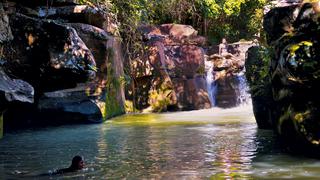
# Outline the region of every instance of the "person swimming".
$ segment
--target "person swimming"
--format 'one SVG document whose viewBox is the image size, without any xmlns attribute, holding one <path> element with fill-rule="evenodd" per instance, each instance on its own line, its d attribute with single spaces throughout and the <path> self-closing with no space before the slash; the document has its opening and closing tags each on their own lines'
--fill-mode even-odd
<svg viewBox="0 0 320 180">
<path fill-rule="evenodd" d="M 38 179 L 37 178 L 45 176 L 49 176 L 62 175 L 66 173 L 76 172 L 80 170 L 83 170 L 85 166 L 84 158 L 81 156 L 78 155 L 73 157 L 71 165 L 67 168 L 60 169 L 52 171 L 47 172 L 49 173 L 45 173 L 34 175 L 33 175 L 27 172 L 28 173 L 17 171 L 19 172 L 13 172 L 18 175 L 22 175 L 23 177 L 34 178 Z"/>
<path fill-rule="evenodd" d="M 70 167 L 62 169 L 59 169 L 53 172 L 52 174 L 62 174 L 71 172 L 75 172 L 84 168 L 85 167 L 84 158 L 78 155 L 74 157 L 73 156 L 72 162 L 70 166 Z"/>
</svg>

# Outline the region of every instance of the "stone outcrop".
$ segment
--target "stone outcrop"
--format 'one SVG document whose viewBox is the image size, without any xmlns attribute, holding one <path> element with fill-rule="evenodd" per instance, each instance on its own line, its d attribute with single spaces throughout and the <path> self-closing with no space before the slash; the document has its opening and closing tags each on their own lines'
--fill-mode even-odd
<svg viewBox="0 0 320 180">
<path fill-rule="evenodd" d="M 9 103 L 15 101 L 17 101 L 29 103 L 33 103 L 34 101 L 34 90 L 32 86 L 26 82 L 19 79 L 13 79 L 8 76 L 3 70 L 0 66 L 0 113 L 1 113 L 7 108 Z"/>
<path fill-rule="evenodd" d="M 197 35 L 197 32 L 191 26 L 175 24 L 165 24 L 158 26 L 143 26 L 140 28 L 146 41 L 146 45 L 149 47 L 147 56 L 139 62 L 135 62 L 134 66 L 137 86 L 146 88 L 140 90 L 141 95 L 148 98 L 137 99 L 139 108 L 142 109 L 160 102 L 159 104 L 165 104 L 166 108 L 161 110 L 188 110 L 208 108 L 211 107 L 210 101 L 206 89 L 204 73 L 204 50 L 199 46 L 205 43 L 205 38 Z"/>
<path fill-rule="evenodd" d="M 96 97 L 96 101 L 100 102 L 100 106 L 106 107 L 105 112 L 104 112 L 107 118 L 113 117 L 120 114 L 124 114 L 124 102 L 125 100 L 123 83 L 121 81 L 124 76 L 123 65 L 123 55 L 121 51 L 121 42 L 119 37 L 116 37 L 109 34 L 104 30 L 94 26 L 86 24 L 78 23 L 69 23 L 70 26 L 76 29 L 78 33 L 81 38 L 93 53 L 96 60 L 97 69 L 96 78 L 92 81 L 86 84 L 87 90 L 91 95 Z"/>
<path fill-rule="evenodd" d="M 264 66 L 268 71 L 268 77 L 271 84 L 267 89 L 264 83 L 255 85 L 250 88 L 260 88 L 260 92 L 272 92 L 272 103 L 266 105 L 261 109 L 257 108 L 261 111 L 272 111 L 272 120 L 271 125 L 280 136 L 292 149 L 297 150 L 306 151 L 312 154 L 319 156 L 320 134 L 319 118 L 320 110 L 320 101 L 318 97 L 319 88 L 317 84 L 320 82 L 319 75 L 320 64 L 319 59 L 320 55 L 318 50 L 320 46 L 319 41 L 319 20 L 318 15 L 319 11 L 319 3 L 312 4 L 306 3 L 299 6 L 290 6 L 272 9 L 265 17 L 264 26 L 267 32 L 268 42 L 270 47 L 266 49 L 268 53 L 264 57 L 271 59 L 270 66 Z M 267 118 L 261 120 L 261 116 L 256 116 L 257 121 L 271 121 Z M 286 24 L 280 27 L 276 25 L 280 22 Z M 269 125 L 270 122 L 263 122 Z"/>
<path fill-rule="evenodd" d="M 10 25 L 15 38 L 6 45 L 3 52 L 7 62 L 2 66 L 11 74 L 24 80 L 31 83 L 35 87 L 37 92 L 53 91 L 59 89 L 74 87 L 77 83 L 86 81 L 88 79 L 94 78 L 95 74 L 94 70 L 95 64 L 94 58 L 91 52 L 86 46 L 73 28 L 53 22 L 34 19 L 18 13 L 10 16 Z"/>
<path fill-rule="evenodd" d="M 0 116 L 2 116 L 3 111 L 6 110 L 9 104 L 15 101 L 17 102 L 17 101 L 29 103 L 33 103 L 34 101 L 34 90 L 32 86 L 28 83 L 19 79 L 14 79 L 8 76 L 7 74 L 2 67 L 6 62 L 4 58 L 4 49 L 3 44 L 12 40 L 14 38 L 13 37 L 9 23 L 9 17 L 8 17 L 6 12 L 3 7 L 3 3 L 0 3 L 0 15 L 1 13 L 0 22 Z"/>
<path fill-rule="evenodd" d="M 24 81 L 32 85 L 34 89 L 34 101 L 32 105 L 17 103 L 12 104 L 5 115 L 5 121 L 10 125 L 18 124 L 22 126 L 29 123 L 41 124 L 79 122 L 100 122 L 104 119 L 124 113 L 124 88 L 121 80 L 124 76 L 123 69 L 123 62 L 120 41 L 116 35 L 117 25 L 113 18 L 114 16 L 105 9 L 92 6 L 80 5 L 78 1 L 72 0 L 62 0 L 46 1 L 17 1 L 13 0 L 0 3 L 0 13 L 4 15 L 0 19 L 0 30 L 7 33 L 5 37 L 0 34 L 0 54 L 1 66 L 9 78 L 20 79 L 11 81 L 18 87 L 22 86 Z M 21 97 L 24 91 L 20 89 L 16 92 L 22 92 Z M 1 73 L 0 77 L 4 78 L 5 74 Z M 11 98 L 19 98 L 17 95 Z"/>
<path fill-rule="evenodd" d="M 27 7 L 22 8 L 21 10 L 23 13 L 33 17 L 44 19 L 51 19 L 56 20 L 63 19 L 70 23 L 81 23 L 91 25 L 102 29 L 107 32 L 115 35 L 117 31 L 118 25 L 116 21 L 115 16 L 111 13 L 107 13 L 100 7 L 95 7 L 87 5 L 79 5 L 75 4 L 75 5 L 62 6 L 54 7 L 54 6 L 49 8 L 46 6 L 40 6 L 34 9 Z"/>
</svg>

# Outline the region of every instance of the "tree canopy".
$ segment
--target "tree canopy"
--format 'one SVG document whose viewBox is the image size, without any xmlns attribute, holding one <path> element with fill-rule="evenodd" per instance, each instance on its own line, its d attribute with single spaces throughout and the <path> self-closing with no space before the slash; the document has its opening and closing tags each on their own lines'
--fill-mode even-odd
<svg viewBox="0 0 320 180">
<path fill-rule="evenodd" d="M 175 23 L 191 25 L 203 35 L 209 37 L 211 43 L 218 43 L 222 37 L 225 37 L 231 41 L 236 41 L 242 39 L 249 39 L 261 31 L 261 21 L 263 14 L 263 8 L 266 3 L 266 0 L 112 0 L 107 2 L 112 5 L 113 9 L 118 16 L 120 22 L 125 26 L 135 27 L 140 24 L 154 24 Z"/>
</svg>

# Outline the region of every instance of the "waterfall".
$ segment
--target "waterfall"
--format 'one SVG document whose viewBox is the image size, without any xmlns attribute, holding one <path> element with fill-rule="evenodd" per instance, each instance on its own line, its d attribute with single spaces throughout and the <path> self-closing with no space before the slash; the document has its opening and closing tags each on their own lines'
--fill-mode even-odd
<svg viewBox="0 0 320 180">
<path fill-rule="evenodd" d="M 215 106 L 224 108 L 228 108 L 235 107 L 243 105 L 251 104 L 251 97 L 249 93 L 249 90 L 245 76 L 245 69 L 238 73 L 234 74 L 226 79 L 221 81 L 216 81 L 215 79 L 215 75 L 214 66 L 212 61 L 206 61 L 205 66 L 206 64 L 206 76 L 207 90 L 212 107 L 216 107 Z"/>
<path fill-rule="evenodd" d="M 206 61 L 207 72 L 206 74 L 207 90 L 211 104 L 212 104 L 212 107 L 215 106 L 216 102 L 215 104 L 215 96 L 217 87 L 215 82 L 214 80 L 213 69 L 214 67 L 212 62 L 210 61 Z"/>
<path fill-rule="evenodd" d="M 242 105 L 251 104 L 250 101 L 251 103 L 251 96 L 249 92 L 249 86 L 247 85 L 247 81 L 245 75 L 245 69 L 237 75 L 238 83 L 239 81 L 238 87 L 239 91 L 238 100 L 238 105 Z"/>
</svg>

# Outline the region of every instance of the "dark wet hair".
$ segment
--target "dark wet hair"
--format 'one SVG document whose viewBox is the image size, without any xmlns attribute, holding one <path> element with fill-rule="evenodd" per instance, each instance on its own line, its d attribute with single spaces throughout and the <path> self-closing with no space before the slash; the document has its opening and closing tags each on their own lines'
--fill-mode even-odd
<svg viewBox="0 0 320 180">
<path fill-rule="evenodd" d="M 73 157 L 71 167 L 75 168 L 78 167 L 78 163 L 84 159 L 80 156 L 78 155 Z"/>
</svg>

